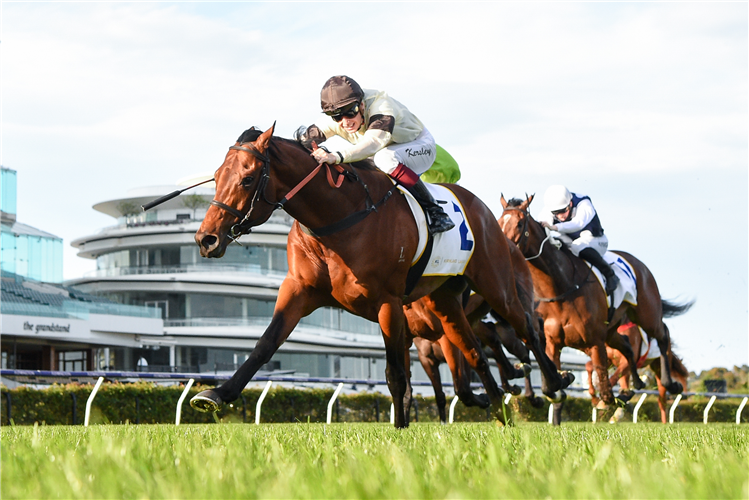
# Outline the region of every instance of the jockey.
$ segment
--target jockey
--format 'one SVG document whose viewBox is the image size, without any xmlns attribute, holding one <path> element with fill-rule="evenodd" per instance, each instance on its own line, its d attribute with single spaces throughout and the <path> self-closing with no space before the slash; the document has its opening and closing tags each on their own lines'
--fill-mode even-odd
<svg viewBox="0 0 749 500">
<path fill-rule="evenodd" d="M 542 226 L 551 230 L 561 233 L 561 240 L 571 251 L 575 255 L 589 262 L 601 271 L 606 280 L 605 290 L 607 295 L 612 294 L 617 287 L 619 280 L 610 266 L 603 258 L 608 246 L 608 240 L 605 235 L 596 211 L 589 197 L 570 192 L 564 185 L 554 185 L 547 189 L 544 196 L 544 212 L 539 219 Z"/>
<path fill-rule="evenodd" d="M 435 163 L 437 149 L 434 138 L 417 117 L 404 106 L 383 91 L 363 89 L 351 78 L 342 75 L 331 77 L 324 85 L 321 92 L 321 107 L 326 117 L 299 134 L 299 139 L 306 147 L 314 149 L 312 155 L 319 163 L 349 163 L 372 157 L 375 165 L 386 173 L 410 192 L 426 212 L 430 234 L 439 233 L 452 229 L 455 225 L 434 199 L 419 177 Z M 315 146 L 336 135 L 352 144 L 337 151 L 330 152 Z"/>
</svg>

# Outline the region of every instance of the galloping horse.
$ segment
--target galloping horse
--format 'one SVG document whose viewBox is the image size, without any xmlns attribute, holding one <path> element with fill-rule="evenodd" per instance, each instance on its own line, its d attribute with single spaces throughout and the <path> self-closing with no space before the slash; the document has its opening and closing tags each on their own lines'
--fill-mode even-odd
<svg viewBox="0 0 749 500">
<path fill-rule="evenodd" d="M 385 342 L 387 381 L 395 409 L 395 427 L 405 427 L 404 398 L 406 390 L 404 304 L 424 297 L 425 304 L 435 313 L 448 337 L 461 351 L 484 384 L 496 417 L 503 422 L 503 393 L 489 371 L 488 362 L 464 315 L 459 298 L 467 282 L 522 335 L 539 340 L 530 317 L 525 314 L 516 292 L 507 243 L 490 210 L 470 192 L 456 185 L 449 186 L 463 208 L 463 214 L 476 235 L 473 252 L 462 276 L 423 276 L 407 294 L 407 277 L 418 242 L 417 227 L 407 202 L 388 177 L 370 162 L 347 165 L 318 164 L 297 141 L 273 137 L 274 126 L 264 132 L 249 128 L 229 149 L 223 163 L 215 173 L 216 194 L 195 237 L 202 256 L 220 258 L 231 240 L 268 220 L 275 209 L 282 208 L 296 220 L 289 233 L 287 247 L 289 270 L 279 290 L 272 320 L 246 361 L 229 380 L 216 388 L 201 392 L 191 400 L 192 407 L 204 411 L 216 411 L 223 402 L 234 401 L 261 366 L 267 363 L 303 317 L 321 307 L 338 307 L 380 324 Z M 551 364 L 544 368 L 546 390 L 557 391 L 568 383 Z M 316 175 L 325 167 L 328 175 Z"/>
<path fill-rule="evenodd" d="M 590 356 L 599 379 L 601 398 L 606 405 L 615 401 L 607 373 L 608 362 L 606 344 L 620 351 L 630 362 L 635 389 L 641 389 L 644 385 L 637 375 L 634 354 L 627 338 L 617 333 L 616 328 L 625 317 L 642 327 L 649 336 L 656 339 L 661 353 L 660 359 L 662 383 L 671 394 L 682 393 L 683 387 L 678 381 L 672 380 L 669 360 L 670 344 L 669 332 L 663 321 L 664 314 L 677 314 L 692 305 L 675 305 L 661 299 L 655 280 L 646 266 L 632 255 L 620 251 L 615 252 L 633 267 L 636 275 L 637 306 L 624 302 L 608 318 L 608 306 L 604 290 L 587 265 L 565 248 L 557 248 L 549 242 L 545 229 L 531 217 L 528 208 L 533 199 L 532 194 L 524 201 L 513 199 L 507 202 L 502 195 L 501 200 L 504 210 L 498 222 L 505 234 L 517 244 L 529 262 L 539 305 L 537 310 L 544 322 L 547 353 L 559 367 L 561 347 L 566 346 L 580 349 Z"/>
<path fill-rule="evenodd" d="M 624 393 L 630 392 L 629 379 L 631 373 L 629 362 L 616 350 L 607 347 L 607 355 L 615 370 L 609 377 L 609 384 L 614 385 L 618 381 L 620 387 Z M 666 389 L 661 382 L 659 358 L 648 355 L 650 348 L 646 348 L 646 353 L 638 357 L 637 367 L 649 366 L 655 375 L 659 393 L 658 402 L 662 424 L 667 422 L 667 414 L 666 410 L 667 398 Z M 640 353 L 643 345 L 643 337 L 638 326 L 630 322 L 619 327 L 617 331 L 627 337 L 636 353 Z M 686 389 L 689 373 L 680 358 L 670 350 L 669 357 L 672 374 Z M 592 375 L 593 367 L 591 361 L 585 364 L 588 374 L 589 390 L 592 400 L 595 404 L 597 397 Z"/>
</svg>

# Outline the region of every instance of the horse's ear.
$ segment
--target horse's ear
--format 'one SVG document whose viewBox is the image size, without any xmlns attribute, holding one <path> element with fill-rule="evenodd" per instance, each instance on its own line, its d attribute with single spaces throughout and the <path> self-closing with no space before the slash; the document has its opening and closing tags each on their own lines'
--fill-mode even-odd
<svg viewBox="0 0 749 500">
<path fill-rule="evenodd" d="M 500 202 L 504 210 L 505 209 L 507 208 L 507 202 L 503 195 L 503 193 L 501 193 L 501 195 Z"/>
<path fill-rule="evenodd" d="M 526 192 L 527 204 L 530 205 L 533 200 L 535 196 L 535 193 L 528 196 Z"/>
<path fill-rule="evenodd" d="M 273 125 L 259 136 L 255 143 L 256 147 L 260 150 L 263 151 L 267 150 L 271 138 L 273 134 L 275 128 L 276 122 L 274 122 Z"/>
</svg>

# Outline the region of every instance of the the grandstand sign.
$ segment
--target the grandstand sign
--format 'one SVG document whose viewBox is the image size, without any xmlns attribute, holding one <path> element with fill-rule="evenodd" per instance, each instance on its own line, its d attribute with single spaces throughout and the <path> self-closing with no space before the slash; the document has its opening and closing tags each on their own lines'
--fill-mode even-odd
<svg viewBox="0 0 749 500">
<path fill-rule="evenodd" d="M 29 330 L 39 334 L 40 331 L 49 332 L 63 332 L 70 333 L 70 322 L 66 325 L 59 325 L 55 323 L 47 324 L 37 324 L 35 325 L 26 320 L 23 324 L 24 331 Z"/>
</svg>

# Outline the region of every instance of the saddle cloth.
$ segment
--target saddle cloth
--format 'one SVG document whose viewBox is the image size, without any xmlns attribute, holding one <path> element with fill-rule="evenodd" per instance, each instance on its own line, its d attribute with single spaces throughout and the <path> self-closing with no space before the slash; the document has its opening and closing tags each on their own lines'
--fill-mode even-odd
<svg viewBox="0 0 749 500">
<path fill-rule="evenodd" d="M 659 358 L 661 354 L 657 341 L 654 339 L 650 339 L 643 329 L 631 322 L 628 322 L 617 329 L 618 333 L 622 333 L 633 326 L 637 326 L 640 335 L 642 340 L 640 347 L 640 352 L 636 353 L 638 357 L 637 362 L 637 368 L 641 368 L 645 363 L 647 361 Z"/>
<path fill-rule="evenodd" d="M 636 278 L 634 268 L 619 255 L 613 252 L 606 252 L 603 259 L 611 266 L 620 281 L 619 285 L 613 294 L 614 304 L 611 303 L 611 297 L 607 295 L 607 306 L 616 308 L 624 302 L 637 306 Z M 592 271 L 598 279 L 601 285 L 605 290 L 605 279 L 597 268 L 585 261 L 588 266 L 592 268 Z"/>
<path fill-rule="evenodd" d="M 424 183 L 432 195 L 456 226 L 452 230 L 433 235 L 433 248 L 423 276 L 450 276 L 463 274 L 474 250 L 474 240 L 472 231 L 468 222 L 464 215 L 465 211 L 454 193 L 444 186 Z M 422 255 L 425 249 L 428 235 L 426 216 L 423 210 L 416 200 L 405 188 L 397 186 L 407 199 L 418 228 L 419 242 L 414 256 L 411 265 L 415 264 Z"/>
</svg>

